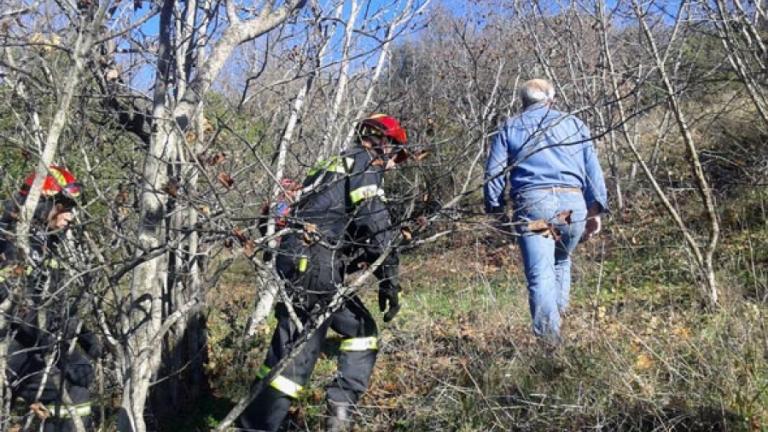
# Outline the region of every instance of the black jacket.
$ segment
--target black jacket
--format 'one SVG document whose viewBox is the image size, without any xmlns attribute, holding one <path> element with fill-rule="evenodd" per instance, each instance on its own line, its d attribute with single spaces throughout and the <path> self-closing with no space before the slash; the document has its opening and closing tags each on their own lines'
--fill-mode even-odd
<svg viewBox="0 0 768 432">
<path fill-rule="evenodd" d="M 14 206 L 6 204 L 0 222 L 0 302 L 4 302 L 10 296 L 10 303 L 6 318 L 15 340 L 25 347 L 42 352 L 54 349 L 55 341 L 60 337 L 65 345 L 74 338 L 85 352 L 92 356 L 100 356 L 101 346 L 96 336 L 82 325 L 78 316 L 78 307 L 83 300 L 82 296 L 74 294 L 74 284 L 70 289 L 62 290 L 58 288 L 64 283 L 63 261 L 57 255 L 59 240 L 58 236 L 50 234 L 38 224 L 33 224 L 30 237 L 31 256 L 25 259 L 17 249 L 13 237 L 16 222 L 8 213 Z M 41 314 L 45 317 L 44 325 L 40 325 Z"/>
<path fill-rule="evenodd" d="M 383 180 L 384 170 L 382 164 L 377 164 L 368 151 L 359 147 L 318 163 L 309 171 L 300 197 L 295 205 L 291 216 L 294 226 L 303 226 L 306 231 L 308 223 L 317 228 L 317 236 L 332 247 L 340 248 L 345 256 L 363 257 L 362 261 L 372 263 L 392 244 L 394 234 L 383 188 Z M 379 279 L 397 283 L 398 256 L 396 251 L 392 251 L 376 274 Z"/>
</svg>

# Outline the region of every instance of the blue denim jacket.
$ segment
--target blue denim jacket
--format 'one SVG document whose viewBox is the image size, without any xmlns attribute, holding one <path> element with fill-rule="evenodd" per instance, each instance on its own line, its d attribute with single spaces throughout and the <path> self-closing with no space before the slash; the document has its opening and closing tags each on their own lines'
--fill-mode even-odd
<svg viewBox="0 0 768 432">
<path fill-rule="evenodd" d="M 607 211 L 607 194 L 602 171 L 588 129 L 583 122 L 574 116 L 554 110 L 545 104 L 534 104 L 519 115 L 508 119 L 493 138 L 486 164 L 484 193 L 486 211 L 490 213 L 502 211 L 505 205 L 504 192 L 507 176 L 504 172 L 509 166 L 510 197 L 529 190 L 551 187 L 581 188 L 588 209 L 597 202 Z"/>
</svg>

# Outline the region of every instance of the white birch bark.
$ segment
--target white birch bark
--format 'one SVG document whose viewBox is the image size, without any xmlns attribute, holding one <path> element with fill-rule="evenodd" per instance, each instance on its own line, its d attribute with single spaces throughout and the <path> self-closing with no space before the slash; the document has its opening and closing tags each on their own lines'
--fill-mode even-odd
<svg viewBox="0 0 768 432">
<path fill-rule="evenodd" d="M 161 11 L 160 24 L 160 49 L 153 110 L 154 128 L 150 142 L 149 152 L 145 161 L 141 197 L 141 221 L 139 229 L 139 240 L 143 253 L 164 247 L 167 196 L 162 187 L 168 182 L 167 169 L 177 158 L 176 149 L 203 106 L 203 98 L 221 69 L 236 47 L 243 42 L 259 36 L 285 21 L 303 2 L 289 0 L 276 9 L 266 5 L 257 17 L 249 21 L 242 21 L 235 12 L 236 6 L 231 0 L 226 3 L 229 25 L 213 46 L 205 63 L 186 88 L 175 108 L 169 105 L 169 69 L 173 52 L 170 31 L 173 27 L 173 0 L 166 0 Z M 168 253 L 145 260 L 134 269 L 131 289 L 134 302 L 127 344 L 123 348 L 123 375 L 125 380 L 121 407 L 118 418 L 118 429 L 122 432 L 146 432 L 143 416 L 151 380 L 160 365 L 162 344 L 156 343 L 169 328 L 163 323 L 162 296 L 167 290 Z M 169 311 L 169 316 L 177 311 Z"/>
</svg>

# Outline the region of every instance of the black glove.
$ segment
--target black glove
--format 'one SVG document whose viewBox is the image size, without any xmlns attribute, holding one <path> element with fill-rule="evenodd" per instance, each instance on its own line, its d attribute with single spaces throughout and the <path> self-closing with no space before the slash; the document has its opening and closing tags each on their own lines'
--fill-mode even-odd
<svg viewBox="0 0 768 432">
<path fill-rule="evenodd" d="M 384 321 L 387 322 L 391 321 L 400 310 L 399 299 L 400 287 L 388 280 L 380 281 L 379 288 L 379 293 L 378 297 L 379 301 L 379 307 L 381 312 L 386 312 L 384 316 Z"/>
</svg>

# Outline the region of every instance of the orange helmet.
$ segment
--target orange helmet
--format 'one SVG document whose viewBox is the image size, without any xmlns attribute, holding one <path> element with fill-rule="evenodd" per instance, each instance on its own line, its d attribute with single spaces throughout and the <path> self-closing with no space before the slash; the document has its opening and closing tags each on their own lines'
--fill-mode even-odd
<svg viewBox="0 0 768 432">
<path fill-rule="evenodd" d="M 60 166 L 50 165 L 48 174 L 43 182 L 41 194 L 46 197 L 56 197 L 60 195 L 66 198 L 75 201 L 81 194 L 82 186 L 70 171 Z M 26 198 L 35 179 L 35 173 L 31 173 L 25 180 L 19 193 Z"/>
<path fill-rule="evenodd" d="M 394 158 L 395 162 L 399 163 L 404 161 L 408 158 L 408 154 L 404 147 L 407 145 L 407 135 L 405 130 L 400 124 L 398 120 L 391 116 L 383 114 L 373 114 L 360 122 L 358 126 L 358 133 L 360 137 L 371 136 L 387 137 L 393 144 L 399 147 L 398 151 Z"/>
</svg>

